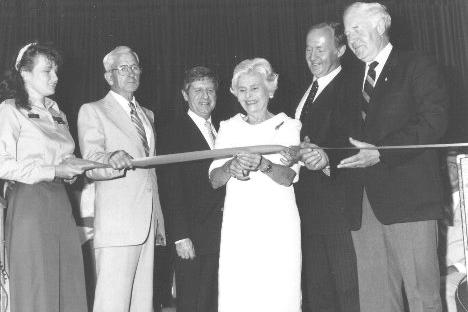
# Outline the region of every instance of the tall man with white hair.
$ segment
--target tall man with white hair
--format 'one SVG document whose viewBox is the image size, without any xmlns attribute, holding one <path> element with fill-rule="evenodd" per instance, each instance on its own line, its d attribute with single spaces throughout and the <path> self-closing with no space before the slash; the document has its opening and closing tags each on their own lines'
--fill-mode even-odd
<svg viewBox="0 0 468 312">
<path fill-rule="evenodd" d="M 155 132 L 153 127 L 154 117 L 152 112 L 138 104 L 134 96 L 140 81 L 141 70 L 137 54 L 128 47 L 119 46 L 106 55 L 103 60 L 105 72 L 104 76 L 111 89 L 104 98 L 96 102 L 85 104 L 80 109 L 78 121 L 79 142 L 83 158 L 103 163 L 109 164 L 111 168 L 88 171 L 86 176 L 95 181 L 96 192 L 95 207 L 95 233 L 94 242 L 97 278 L 94 306 L 94 312 L 153 312 L 153 263 L 155 238 L 157 244 L 165 244 L 164 223 L 159 200 L 155 168 L 132 168 L 131 159 L 155 155 Z"/>
<path fill-rule="evenodd" d="M 391 45 L 389 38 L 391 18 L 385 6 L 378 3 L 364 3 L 356 2 L 347 7 L 344 13 L 344 25 L 349 47 L 363 63 L 355 74 L 356 88 L 346 97 L 350 100 L 342 108 L 351 120 L 350 143 L 360 149 L 358 153 L 341 161 L 339 168 L 356 168 L 351 171 L 349 190 L 356 185 L 360 186 L 360 192 L 349 192 L 349 202 L 358 197 L 362 205 L 348 206 L 346 212 L 354 230 L 352 234 L 357 256 L 361 312 L 387 311 L 403 311 L 402 288 L 406 294 L 411 312 L 442 311 L 439 290 L 439 271 L 436 248 L 437 220 L 442 217 L 442 194 L 437 152 L 429 149 L 405 149 L 391 150 L 366 148 L 385 145 L 405 145 L 438 143 L 445 131 L 447 122 L 448 95 L 442 78 L 434 62 L 417 53 L 400 51 Z"/>
</svg>

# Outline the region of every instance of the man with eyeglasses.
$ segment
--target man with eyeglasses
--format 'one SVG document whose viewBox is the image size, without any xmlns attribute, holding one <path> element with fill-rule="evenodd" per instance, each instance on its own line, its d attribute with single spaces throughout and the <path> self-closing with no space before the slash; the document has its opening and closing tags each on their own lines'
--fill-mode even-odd
<svg viewBox="0 0 468 312">
<path fill-rule="evenodd" d="M 98 312 L 153 312 L 153 274 L 154 244 L 165 244 L 164 223 L 159 198 L 155 168 L 133 168 L 131 159 L 155 155 L 155 134 L 153 126 L 154 118 L 152 111 L 140 106 L 134 97 L 134 93 L 138 88 L 142 71 L 137 54 L 128 47 L 118 46 L 103 58 L 105 72 L 104 76 L 111 89 L 104 98 L 96 102 L 85 104 L 81 107 L 78 118 L 79 142 L 83 158 L 103 163 L 109 164 L 111 168 L 88 171 L 86 175 L 96 183 L 94 226 L 95 230 L 94 245 L 97 278 L 93 311 Z"/>
</svg>

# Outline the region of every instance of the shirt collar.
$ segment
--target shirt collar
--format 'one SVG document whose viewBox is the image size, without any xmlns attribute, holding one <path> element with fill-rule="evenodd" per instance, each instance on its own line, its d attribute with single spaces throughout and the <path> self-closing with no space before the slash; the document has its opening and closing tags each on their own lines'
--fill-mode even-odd
<svg viewBox="0 0 468 312">
<path fill-rule="evenodd" d="M 128 104 L 129 102 L 126 98 L 115 92 L 111 90 L 110 89 L 110 93 L 114 98 L 129 115 L 131 111 L 131 110 Z M 131 101 L 137 108 L 137 103 L 135 99 L 135 97 L 133 97 Z"/>
<path fill-rule="evenodd" d="M 44 108 L 48 110 L 52 108 L 53 110 L 58 111 L 59 111 L 58 105 L 56 102 L 49 98 L 45 97 L 44 104 L 44 106 L 42 105 L 37 104 L 33 102 L 31 102 L 31 106 L 38 107 L 36 108 L 44 109 Z"/>
<path fill-rule="evenodd" d="M 206 120 L 202 117 L 201 117 L 192 111 L 193 110 L 188 109 L 187 113 L 195 123 L 198 126 L 204 126 L 206 122 L 207 121 L 209 121 L 211 124 L 211 116 Z"/>
<path fill-rule="evenodd" d="M 384 66 L 392 50 L 393 46 L 390 42 L 377 54 L 377 55 L 374 60 L 370 62 L 366 62 L 366 69 L 369 65 L 369 64 L 373 62 L 373 61 L 377 61 L 378 63 L 377 67 L 381 67 L 380 68 Z"/>
<path fill-rule="evenodd" d="M 314 76 L 314 81 L 317 80 L 319 87 L 326 86 L 336 77 L 341 70 L 342 68 L 340 64 L 339 66 L 332 71 L 326 75 L 316 79 Z"/>
</svg>

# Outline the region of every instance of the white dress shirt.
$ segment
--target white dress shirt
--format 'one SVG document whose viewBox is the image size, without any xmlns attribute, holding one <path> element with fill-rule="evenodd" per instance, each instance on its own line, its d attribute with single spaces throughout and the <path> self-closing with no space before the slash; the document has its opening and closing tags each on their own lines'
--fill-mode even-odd
<svg viewBox="0 0 468 312">
<path fill-rule="evenodd" d="M 137 112 L 138 116 L 142 122 L 144 127 L 147 140 L 150 150 L 151 152 L 155 146 L 151 146 L 151 145 L 153 141 L 153 128 L 145 113 L 143 111 L 136 100 L 135 101 L 135 97 L 133 97 L 131 102 L 134 104 Z M 129 105 L 129 101 L 127 99 L 113 91 L 109 91 L 112 95 L 121 106 L 123 110 L 127 113 L 130 119 L 131 119 L 131 109 Z"/>
<path fill-rule="evenodd" d="M 206 141 L 210 147 L 210 150 L 214 148 L 212 141 L 210 137 L 211 135 L 208 131 L 208 130 L 205 125 L 206 121 L 209 121 L 211 125 L 211 130 L 215 137 L 216 137 L 217 133 L 214 127 L 211 122 L 211 116 L 206 120 L 202 117 L 199 116 L 189 109 L 187 113 L 189 116 L 194 122 L 201 132 Z"/>
<path fill-rule="evenodd" d="M 330 82 L 338 75 L 342 68 L 341 65 L 326 75 L 317 79 L 314 78 L 314 79 L 312 83 L 307 90 L 299 103 L 295 113 L 295 119 L 300 119 L 300 116 L 302 112 L 303 108 L 311 90 L 313 83 L 316 79 L 318 84 L 318 89 L 313 100 L 315 100 L 321 93 Z"/>
</svg>

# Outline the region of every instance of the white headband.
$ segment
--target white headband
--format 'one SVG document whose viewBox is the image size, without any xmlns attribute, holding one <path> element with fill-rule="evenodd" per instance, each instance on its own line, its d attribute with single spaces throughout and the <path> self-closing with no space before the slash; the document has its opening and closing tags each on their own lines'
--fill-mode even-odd
<svg viewBox="0 0 468 312">
<path fill-rule="evenodd" d="M 20 49 L 18 55 L 16 59 L 15 66 L 15 68 L 18 72 L 19 68 L 19 64 L 22 59 L 24 54 L 28 48 L 32 46 L 38 44 L 35 42 L 31 42 Z"/>
</svg>

